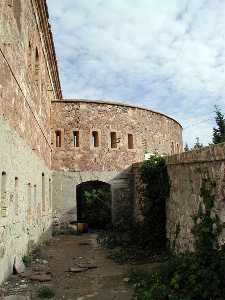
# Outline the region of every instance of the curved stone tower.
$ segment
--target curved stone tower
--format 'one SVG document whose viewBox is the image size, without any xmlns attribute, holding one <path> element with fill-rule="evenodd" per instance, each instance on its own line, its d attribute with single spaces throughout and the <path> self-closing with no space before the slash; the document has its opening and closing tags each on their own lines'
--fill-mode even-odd
<svg viewBox="0 0 225 300">
<path fill-rule="evenodd" d="M 182 127 L 177 121 L 161 113 L 155 112 L 149 109 L 125 104 L 105 101 L 75 100 L 61 100 L 52 102 L 52 112 L 51 116 L 52 128 L 52 141 L 53 149 L 52 158 L 53 180 L 53 195 L 54 211 L 56 216 L 65 221 L 76 219 L 76 187 L 83 182 L 92 181 L 99 181 L 110 183 L 112 188 L 119 184 L 124 184 L 130 180 L 125 180 L 127 175 L 127 171 L 132 164 L 138 162 L 143 161 L 148 153 L 155 153 L 167 155 L 181 152 L 183 147 L 182 142 Z M 129 188 L 127 183 L 127 193 Z M 121 175 L 123 179 L 121 182 Z"/>
</svg>

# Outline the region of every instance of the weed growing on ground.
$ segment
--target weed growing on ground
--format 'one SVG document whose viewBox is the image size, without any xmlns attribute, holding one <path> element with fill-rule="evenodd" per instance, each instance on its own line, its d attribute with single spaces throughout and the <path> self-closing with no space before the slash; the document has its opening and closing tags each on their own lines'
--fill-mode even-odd
<svg viewBox="0 0 225 300">
<path fill-rule="evenodd" d="M 214 207 L 215 199 L 214 191 L 216 185 L 208 178 L 202 181 L 201 193 L 202 203 L 200 203 L 198 212 L 193 218 L 194 224 L 192 232 L 194 237 L 195 253 L 187 253 L 180 255 L 172 255 L 168 261 L 161 266 L 160 270 L 155 272 L 145 273 L 134 272 L 130 274 L 130 282 L 135 286 L 135 299 L 140 300 L 223 300 L 225 293 L 225 248 L 219 247 L 218 238 L 223 226 L 220 221 Z"/>
<path fill-rule="evenodd" d="M 143 222 L 135 221 L 134 216 L 133 208 L 131 203 L 121 203 L 121 208 L 118 212 L 116 220 L 109 230 L 100 233 L 98 237 L 98 242 L 103 246 L 111 249 L 111 256 L 116 262 L 121 263 L 151 259 L 155 259 L 165 254 L 166 248 L 166 219 L 165 206 L 166 200 L 169 196 L 170 186 L 169 178 L 164 158 L 154 155 L 148 160 L 141 165 L 140 170 L 144 191 L 144 197 L 143 202 L 141 205 L 142 208 Z"/>
<path fill-rule="evenodd" d="M 55 296 L 55 292 L 49 287 L 48 286 L 45 286 L 41 287 L 38 291 L 38 297 L 42 299 L 50 299 L 54 297 Z"/>
<path fill-rule="evenodd" d="M 25 266 L 28 267 L 30 266 L 32 261 L 32 257 L 29 255 L 24 255 L 22 258 L 22 260 Z"/>
</svg>

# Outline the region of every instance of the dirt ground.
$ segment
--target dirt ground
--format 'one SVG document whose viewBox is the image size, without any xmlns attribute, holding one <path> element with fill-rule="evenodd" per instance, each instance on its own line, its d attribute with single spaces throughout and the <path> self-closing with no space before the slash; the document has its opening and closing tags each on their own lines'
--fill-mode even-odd
<svg viewBox="0 0 225 300">
<path fill-rule="evenodd" d="M 127 282 L 127 275 L 130 267 L 126 265 L 122 265 L 115 264 L 112 260 L 107 257 L 107 251 L 101 248 L 97 243 L 95 234 L 84 234 L 80 236 L 70 235 L 62 235 L 54 237 L 50 240 L 45 250 L 45 257 L 41 259 L 35 259 L 31 266 L 27 268 L 24 274 L 13 275 L 1 287 L 2 299 L 9 300 L 18 300 L 41 299 L 37 296 L 40 289 L 47 286 L 54 291 L 55 295 L 52 299 L 81 300 L 131 300 L 133 291 Z"/>
</svg>

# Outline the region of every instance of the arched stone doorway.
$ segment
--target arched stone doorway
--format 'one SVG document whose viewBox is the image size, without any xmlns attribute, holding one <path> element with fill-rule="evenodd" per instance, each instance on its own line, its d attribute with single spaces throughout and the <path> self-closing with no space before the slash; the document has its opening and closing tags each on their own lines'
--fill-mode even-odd
<svg viewBox="0 0 225 300">
<path fill-rule="evenodd" d="M 77 185 L 76 188 L 77 213 L 77 222 L 88 223 L 90 229 L 105 229 L 111 222 L 111 213 L 112 201 L 111 188 L 110 184 L 97 180 L 89 181 L 83 182 Z"/>
</svg>

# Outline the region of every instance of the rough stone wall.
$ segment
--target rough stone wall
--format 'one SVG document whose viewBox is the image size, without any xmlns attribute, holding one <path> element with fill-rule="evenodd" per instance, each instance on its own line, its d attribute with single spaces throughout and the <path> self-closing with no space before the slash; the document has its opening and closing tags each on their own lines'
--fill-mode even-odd
<svg viewBox="0 0 225 300">
<path fill-rule="evenodd" d="M 0 3 L 0 103 L 0 115 L 2 119 L 7 120 L 11 127 L 15 129 L 19 136 L 25 139 L 35 153 L 45 160 L 46 164 L 50 167 L 51 159 L 50 121 L 50 112 L 51 100 L 56 98 L 60 100 L 61 96 L 60 87 L 51 33 L 49 28 L 47 11 L 44 0 L 2 0 Z"/>
<path fill-rule="evenodd" d="M 191 232 L 193 225 L 192 216 L 197 213 L 200 201 L 202 200 L 200 196 L 200 190 L 202 179 L 208 176 L 214 181 L 216 182 L 216 208 L 222 222 L 225 222 L 225 144 L 218 144 L 220 145 L 211 146 L 198 151 L 188 152 L 173 156 L 167 158 L 167 162 L 168 170 L 171 181 L 171 193 L 170 198 L 167 204 L 167 233 L 169 241 L 172 242 L 175 240 L 175 233 L 179 225 L 180 231 L 176 240 L 176 247 L 178 251 L 184 251 L 188 249 L 193 250 L 193 238 Z M 224 231 L 221 237 L 221 241 L 225 242 L 225 233 Z"/>
<path fill-rule="evenodd" d="M 191 231 L 193 227 L 193 221 L 192 216 L 198 212 L 199 205 L 202 200 L 200 196 L 200 190 L 203 178 L 209 178 L 216 183 L 216 192 L 215 196 L 216 200 L 216 210 L 222 222 L 225 222 L 225 144 L 219 144 L 196 151 L 185 152 L 175 155 L 166 157 L 167 167 L 171 183 L 170 197 L 167 201 L 167 237 L 171 245 L 173 245 L 175 241 L 176 250 L 182 252 L 188 250 L 193 250 L 193 237 Z M 133 182 L 133 197 L 131 204 L 134 210 L 134 216 L 137 221 L 142 221 L 142 212 L 144 192 L 144 185 L 141 179 L 139 168 L 141 164 L 137 163 L 132 166 Z M 221 243 L 225 243 L 225 231 L 220 235 Z"/>
<path fill-rule="evenodd" d="M 132 165 L 133 183 L 133 201 L 134 213 L 134 217 L 136 221 L 143 221 L 143 215 L 144 201 L 144 197 L 145 185 L 141 177 L 140 169 L 141 163 L 137 163 Z"/>
<path fill-rule="evenodd" d="M 173 153 L 179 153 L 182 149 L 182 128 L 177 122 L 167 116 L 144 109 L 123 105 L 97 102 L 73 100 L 66 100 L 62 101 L 54 101 L 52 104 L 52 143 L 54 148 L 52 159 L 52 167 L 54 170 L 95 171 L 118 171 L 126 169 L 132 164 L 144 159 L 145 152 L 155 152 L 168 154 Z M 94 147 L 91 142 L 92 138 L 92 131 L 97 131 L 99 136 L 99 147 Z M 110 132 L 116 132 L 117 144 L 117 148 L 111 148 Z M 73 131 L 79 131 L 79 147 L 74 147 L 73 142 Z M 134 149 L 128 149 L 128 134 L 133 134 Z M 61 135 L 61 147 L 56 147 L 56 138 L 55 131 L 59 131 Z"/>
<path fill-rule="evenodd" d="M 43 236 L 47 235 L 52 222 L 51 185 L 51 142 L 50 119 L 51 99 L 62 99 L 52 36 L 48 19 L 48 14 L 45 0 L 0 0 L 0 146 L 0 271 L 0 282 L 12 272 L 15 258 L 21 259 L 29 247 L 40 240 Z"/>
<path fill-rule="evenodd" d="M 13 264 L 16 257 L 19 261 L 26 253 L 29 245 L 31 246 L 39 240 L 42 236 L 47 234 L 52 221 L 51 186 L 51 173 L 42 160 L 37 157 L 23 139 L 19 138 L 16 132 L 10 128 L 5 121 L 0 120 L 0 186 L 1 186 L 0 201 L 0 283 L 13 271 Z M 44 173 L 44 192 L 43 189 L 43 184 L 42 173 Z"/>
</svg>

